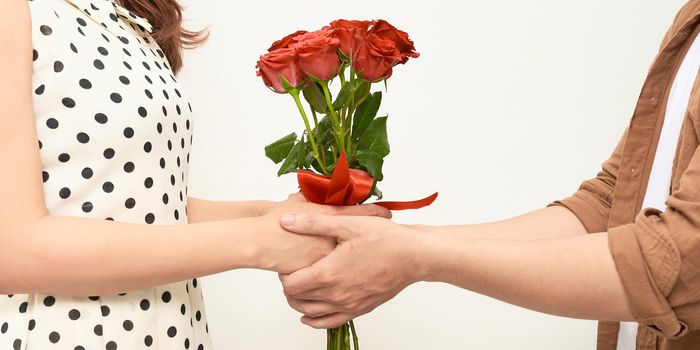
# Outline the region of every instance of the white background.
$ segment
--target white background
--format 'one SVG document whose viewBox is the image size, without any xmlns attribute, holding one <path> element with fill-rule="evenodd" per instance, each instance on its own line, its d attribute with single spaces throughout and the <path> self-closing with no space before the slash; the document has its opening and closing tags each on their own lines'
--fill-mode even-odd
<svg viewBox="0 0 700 350">
<path fill-rule="evenodd" d="M 437 224 L 472 223 L 504 218 L 544 206 L 575 191 L 581 180 L 594 175 L 617 141 L 631 115 L 646 72 L 661 39 L 683 0 L 599 0 L 577 1 L 546 0 L 460 1 L 249 1 L 187 0 L 185 17 L 192 28 L 208 26 L 212 33 L 208 45 L 187 53 L 185 69 L 181 75 L 195 111 L 190 195 L 213 199 L 280 199 L 296 189 L 293 176 L 276 178 L 276 167 L 262 154 L 264 145 L 291 131 L 301 131 L 302 125 L 290 97 L 269 93 L 255 74 L 256 59 L 273 41 L 297 29 L 316 29 L 337 18 L 363 19 L 382 18 L 409 32 L 422 57 L 396 69 L 380 112 L 389 113 L 389 133 L 392 151 L 385 164 L 385 180 L 381 186 L 388 199 L 412 199 L 440 190 L 442 195 L 433 207 L 395 215 L 399 222 Z M 392 301 L 357 321 L 363 349 L 594 349 L 595 322 L 560 318 L 529 311 L 446 285 L 421 283 L 410 287 Z M 235 271 L 204 278 L 210 330 L 217 349 L 323 349 L 325 333 L 301 326 L 298 315 L 286 305 L 276 274 L 257 271 Z"/>
</svg>

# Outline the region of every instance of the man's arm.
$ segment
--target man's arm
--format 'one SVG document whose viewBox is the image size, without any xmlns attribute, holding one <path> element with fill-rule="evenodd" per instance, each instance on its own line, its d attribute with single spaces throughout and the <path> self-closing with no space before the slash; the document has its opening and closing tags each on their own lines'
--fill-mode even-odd
<svg viewBox="0 0 700 350">
<path fill-rule="evenodd" d="M 286 295 L 291 306 L 306 315 L 301 319 L 304 323 L 317 328 L 329 328 L 366 313 L 390 299 L 407 286 L 418 281 L 439 281 L 449 283 L 514 304 L 538 311 L 569 317 L 604 320 L 631 320 L 632 316 L 627 304 L 624 291 L 608 248 L 607 233 L 568 236 L 563 238 L 534 240 L 484 239 L 470 239 L 470 227 L 425 228 L 399 225 L 386 220 L 342 218 L 301 214 L 283 217 L 282 225 L 292 232 L 338 237 L 340 243 L 336 250 L 312 266 L 282 278 Z M 484 232 L 496 230 L 510 225 L 498 224 L 479 228 Z"/>
</svg>

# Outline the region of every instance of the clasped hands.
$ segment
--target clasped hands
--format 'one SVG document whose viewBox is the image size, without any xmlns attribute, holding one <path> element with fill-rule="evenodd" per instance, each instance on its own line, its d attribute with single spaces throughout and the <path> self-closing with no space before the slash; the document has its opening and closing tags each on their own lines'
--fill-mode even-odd
<svg viewBox="0 0 700 350">
<path fill-rule="evenodd" d="M 331 215 L 287 212 L 279 215 L 279 224 L 287 231 L 300 235 L 324 237 L 336 246 L 327 254 L 308 266 L 287 274 L 279 274 L 289 306 L 304 315 L 300 322 L 315 328 L 333 328 L 371 311 L 396 295 L 407 286 L 423 278 L 422 267 L 417 263 L 418 253 L 421 238 L 416 229 L 389 221 L 391 214 L 388 210 L 374 205 L 363 205 L 345 213 L 341 207 Z M 290 201 L 305 201 L 301 195 L 292 195 Z"/>
</svg>

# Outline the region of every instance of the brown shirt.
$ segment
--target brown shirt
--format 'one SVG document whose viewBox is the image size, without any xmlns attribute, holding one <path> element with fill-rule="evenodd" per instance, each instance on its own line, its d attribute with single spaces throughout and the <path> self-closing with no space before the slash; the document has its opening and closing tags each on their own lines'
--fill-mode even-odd
<svg viewBox="0 0 700 350">
<path fill-rule="evenodd" d="M 650 208 L 641 208 L 663 122 L 666 103 L 674 77 L 686 53 L 700 29 L 700 0 L 690 0 L 679 12 L 663 40 L 660 49 L 649 71 L 632 118 L 612 156 L 602 164 L 602 169 L 595 178 L 583 182 L 578 191 L 568 198 L 549 204 L 566 206 L 579 218 L 590 233 L 608 231 L 609 246 L 634 317 L 640 325 L 637 336 L 637 349 L 654 350 L 700 349 L 700 89 L 700 78 L 695 78 L 673 165 L 670 195 L 666 202 L 667 208 L 664 212 Z M 598 329 L 598 350 L 615 350 L 619 323 L 600 321 Z"/>
</svg>

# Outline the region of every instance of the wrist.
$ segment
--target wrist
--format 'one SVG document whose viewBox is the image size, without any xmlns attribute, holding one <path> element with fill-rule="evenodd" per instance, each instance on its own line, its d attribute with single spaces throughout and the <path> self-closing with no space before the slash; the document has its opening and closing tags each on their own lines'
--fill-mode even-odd
<svg viewBox="0 0 700 350">
<path fill-rule="evenodd" d="M 440 245 L 441 241 L 438 227 L 423 225 L 407 225 L 406 228 L 409 233 L 410 240 L 409 256 L 406 257 L 410 263 L 408 271 L 412 283 L 419 282 L 432 282 L 437 281 L 439 262 L 437 260 L 441 253 Z"/>
</svg>

